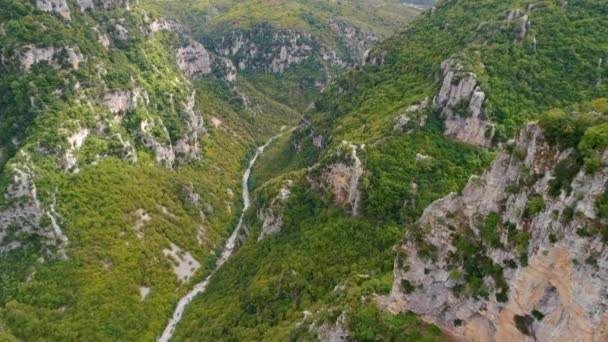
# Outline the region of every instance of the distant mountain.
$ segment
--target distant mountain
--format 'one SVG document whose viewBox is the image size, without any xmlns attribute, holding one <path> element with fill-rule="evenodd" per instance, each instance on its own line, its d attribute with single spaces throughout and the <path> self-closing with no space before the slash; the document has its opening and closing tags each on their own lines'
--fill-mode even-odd
<svg viewBox="0 0 608 342">
<path fill-rule="evenodd" d="M 370 1 L 308 1 L 294 0 L 264 1 L 258 0 L 236 1 L 231 0 L 211 1 L 190 0 L 186 1 L 146 0 L 146 4 L 160 13 L 182 23 L 195 39 L 220 56 L 229 58 L 243 75 L 258 86 L 266 95 L 304 111 L 328 82 L 343 71 L 362 62 L 367 51 L 377 42 L 395 32 L 402 30 L 420 11 L 393 1 L 378 0 Z"/>
</svg>

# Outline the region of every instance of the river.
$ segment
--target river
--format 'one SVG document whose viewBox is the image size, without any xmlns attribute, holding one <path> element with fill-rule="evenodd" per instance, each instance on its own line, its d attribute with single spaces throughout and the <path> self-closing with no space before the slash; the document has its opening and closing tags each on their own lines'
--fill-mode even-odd
<svg viewBox="0 0 608 342">
<path fill-rule="evenodd" d="M 285 131 L 272 137 L 263 145 L 257 148 L 256 153 L 250 161 L 248 167 L 245 171 L 242 178 L 242 188 L 243 208 L 237 225 L 233 232 L 226 242 L 220 258 L 216 261 L 216 266 L 212 273 L 201 282 L 196 284 L 190 292 L 180 299 L 172 316 L 161 336 L 157 341 L 160 342 L 167 342 L 172 338 L 175 328 L 181 319 L 187 305 L 198 295 L 205 291 L 211 279 L 221 266 L 230 258 L 234 251 L 236 246 L 236 240 L 241 229 L 245 213 L 250 206 L 250 197 L 248 184 L 252 169 L 258 158 L 271 143 L 285 133 Z M 294 128 L 288 132 L 293 132 Z"/>
</svg>

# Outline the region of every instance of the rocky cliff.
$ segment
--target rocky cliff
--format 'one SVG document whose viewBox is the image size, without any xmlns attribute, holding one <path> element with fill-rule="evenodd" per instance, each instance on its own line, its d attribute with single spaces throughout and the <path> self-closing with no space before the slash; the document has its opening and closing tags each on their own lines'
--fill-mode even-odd
<svg viewBox="0 0 608 342">
<path fill-rule="evenodd" d="M 460 194 L 454 193 L 433 203 L 425 212 L 397 250 L 392 291 L 385 302 L 393 312 L 412 311 L 441 326 L 450 334 L 466 340 L 484 341 L 531 340 L 550 341 L 605 341 L 608 337 L 608 252 L 600 232 L 608 225 L 605 219 L 598 217 L 596 203 L 608 187 L 608 150 L 602 153 L 603 168 L 593 174 L 574 164 L 574 149 L 563 149 L 548 143 L 544 133 L 538 124 L 529 124 L 514 140 L 506 145 L 490 168 L 480 177 L 472 177 Z M 564 176 L 564 169 L 571 169 L 570 176 Z"/>
<path fill-rule="evenodd" d="M 474 73 L 466 71 L 462 64 L 454 59 L 448 59 L 441 64 L 443 78 L 442 85 L 439 93 L 435 98 L 435 108 L 441 110 L 445 118 L 444 127 L 444 134 L 459 141 L 484 147 L 490 147 L 494 131 L 494 127 L 488 120 L 485 114 L 485 108 L 486 94 L 481 88 L 478 83 L 477 77 Z"/>
</svg>

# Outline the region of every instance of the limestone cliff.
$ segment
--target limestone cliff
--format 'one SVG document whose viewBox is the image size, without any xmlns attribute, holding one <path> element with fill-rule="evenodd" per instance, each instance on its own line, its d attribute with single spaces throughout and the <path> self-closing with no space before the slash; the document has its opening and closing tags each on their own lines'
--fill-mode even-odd
<svg viewBox="0 0 608 342">
<path fill-rule="evenodd" d="M 488 120 L 485 114 L 485 106 L 486 95 L 479 85 L 477 77 L 474 73 L 466 71 L 462 64 L 454 59 L 448 59 L 441 64 L 443 79 L 441 90 L 435 99 L 435 108 L 441 110 L 445 118 L 444 129 L 445 135 L 460 141 L 488 148 L 491 144 L 494 133 L 494 127 Z"/>
<path fill-rule="evenodd" d="M 592 232 L 602 231 L 608 224 L 596 215 L 596 201 L 606 190 L 608 183 L 608 150 L 603 153 L 603 168 L 591 175 L 579 166 L 569 179 L 564 180 L 562 169 L 575 163 L 572 149 L 561 149 L 548 143 L 541 128 L 536 123 L 530 125 L 504 148 L 490 168 L 480 177 L 472 177 L 462 193 L 450 195 L 435 202 L 427 208 L 415 227 L 411 229 L 402 245 L 397 247 L 392 291 L 385 302 L 392 311 L 412 311 L 439 325 L 450 334 L 468 341 L 520 341 L 527 340 L 554 341 L 605 341 L 608 337 L 608 251 L 602 238 Z"/>
</svg>

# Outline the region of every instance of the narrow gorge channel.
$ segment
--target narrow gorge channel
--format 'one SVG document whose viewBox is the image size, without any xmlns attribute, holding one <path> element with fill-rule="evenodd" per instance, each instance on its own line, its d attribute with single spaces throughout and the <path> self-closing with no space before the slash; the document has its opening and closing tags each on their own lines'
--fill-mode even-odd
<svg viewBox="0 0 608 342">
<path fill-rule="evenodd" d="M 248 184 L 252 169 L 259 157 L 271 143 L 286 133 L 286 131 L 284 131 L 272 137 L 263 145 L 257 148 L 256 153 L 250 161 L 248 167 L 245 171 L 242 178 L 242 188 L 243 208 L 237 225 L 230 237 L 226 241 L 221 256 L 217 261 L 216 266 L 212 273 L 207 276 L 202 282 L 196 284 L 190 292 L 180 299 L 171 318 L 161 336 L 157 341 L 160 342 L 168 342 L 172 337 L 176 327 L 180 321 L 187 305 L 198 295 L 204 292 L 213 276 L 232 255 L 235 250 L 237 237 L 242 227 L 244 216 L 250 206 L 250 196 Z M 290 134 L 296 128 L 287 131 Z"/>
</svg>

